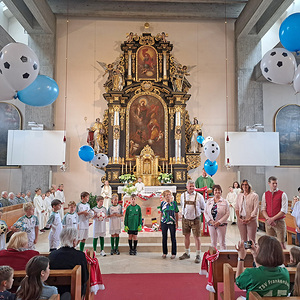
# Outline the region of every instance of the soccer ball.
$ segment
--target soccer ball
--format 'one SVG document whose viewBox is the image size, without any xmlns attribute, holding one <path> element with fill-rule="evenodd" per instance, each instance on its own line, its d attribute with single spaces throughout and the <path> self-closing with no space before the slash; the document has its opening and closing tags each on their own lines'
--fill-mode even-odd
<svg viewBox="0 0 300 300">
<path fill-rule="evenodd" d="M 96 155 L 95 155 L 91 162 L 92 162 L 93 165 L 97 168 L 102 168 L 106 167 L 109 161 L 107 155 L 103 154 L 104 153 L 100 153 Z"/>
<path fill-rule="evenodd" d="M 296 60 L 293 54 L 287 50 L 283 48 L 274 48 L 266 53 L 261 61 L 260 67 L 263 75 L 268 81 L 279 84 L 292 84 L 294 76 L 297 65 Z"/>
<path fill-rule="evenodd" d="M 0 221 L 0 235 L 1 235 L 5 234 L 8 230 L 8 226 L 7 225 L 4 221 Z"/>
<path fill-rule="evenodd" d="M 98 214 L 97 212 L 97 217 L 99 221 L 103 221 L 104 220 L 106 216 L 104 212 L 99 212 Z"/>
<path fill-rule="evenodd" d="M 88 212 L 88 216 L 89 218 L 93 218 L 94 217 L 94 213 L 93 210 L 89 210 Z"/>
<path fill-rule="evenodd" d="M 38 75 L 40 66 L 39 61 L 36 55 L 31 48 L 24 44 L 20 43 L 10 43 L 3 48 L 0 53 L 0 73 L 2 73 L 9 84 L 15 91 L 19 91 L 24 89 L 34 81 Z"/>
</svg>

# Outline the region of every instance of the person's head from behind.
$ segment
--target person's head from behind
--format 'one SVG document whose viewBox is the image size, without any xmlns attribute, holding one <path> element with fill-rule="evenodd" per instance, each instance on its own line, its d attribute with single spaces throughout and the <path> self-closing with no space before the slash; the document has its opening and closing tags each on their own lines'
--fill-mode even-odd
<svg viewBox="0 0 300 300">
<path fill-rule="evenodd" d="M 49 265 L 49 259 L 44 256 L 36 256 L 31 258 L 26 265 L 26 277 L 21 281 L 20 287 L 16 294 L 18 299 L 27 300 L 39 299 L 41 295 L 43 287 L 43 282 L 47 280 L 49 276 L 50 272 Z"/>
<path fill-rule="evenodd" d="M 97 204 L 97 207 L 100 208 L 102 207 L 104 202 L 104 198 L 101 196 L 97 196 L 96 200 Z"/>
<path fill-rule="evenodd" d="M 31 217 L 30 216 L 34 215 L 34 206 L 31 202 L 27 202 L 29 203 L 25 203 L 23 206 L 23 209 L 27 217 Z"/>
<path fill-rule="evenodd" d="M 84 191 L 84 192 L 81 193 L 81 202 L 85 204 L 86 203 L 89 201 L 89 193 Z"/>
<path fill-rule="evenodd" d="M 258 253 L 256 258 L 256 262 L 260 265 L 267 267 L 276 267 L 282 265 L 284 262 L 284 257 L 282 248 L 280 243 L 275 237 L 264 235 L 265 236 L 261 236 L 258 240 Z"/>
<path fill-rule="evenodd" d="M 75 201 L 71 201 L 68 203 L 69 211 L 72 215 L 74 213 L 76 209 L 76 205 Z"/>
<path fill-rule="evenodd" d="M 54 199 L 53 201 L 52 199 L 51 206 L 53 211 L 56 212 L 57 212 L 61 209 L 61 205 L 62 205 L 60 200 L 56 199 Z"/>
<path fill-rule="evenodd" d="M 296 269 L 296 271 L 294 283 L 293 296 L 300 296 L 300 263 L 298 263 Z"/>
<path fill-rule="evenodd" d="M 11 237 L 7 245 L 7 249 L 11 249 L 20 250 L 27 249 L 28 247 L 28 237 L 26 232 L 15 232 Z"/>
<path fill-rule="evenodd" d="M 4 266 L 0 266 L 0 286 L 2 291 L 4 291 L 10 289 L 11 289 L 14 280 L 13 278 L 14 270 L 9 266 L 8 266 L 2 265 Z"/>
<path fill-rule="evenodd" d="M 72 248 L 77 246 L 78 242 L 78 232 L 76 228 L 65 228 L 67 227 L 63 228 L 60 234 L 60 238 L 61 246 L 64 247 L 68 247 Z"/>
<path fill-rule="evenodd" d="M 111 203 L 112 201 L 112 205 L 116 206 L 118 203 L 118 195 L 117 194 L 113 194 L 112 196 Z"/>
<path fill-rule="evenodd" d="M 293 246 L 290 250 L 290 263 L 297 265 L 300 261 L 300 247 L 296 246 Z"/>
</svg>

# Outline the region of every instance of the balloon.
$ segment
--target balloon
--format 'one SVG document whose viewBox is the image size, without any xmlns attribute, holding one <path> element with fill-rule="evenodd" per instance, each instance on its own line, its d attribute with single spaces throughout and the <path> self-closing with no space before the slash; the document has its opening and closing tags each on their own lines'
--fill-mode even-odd
<svg viewBox="0 0 300 300">
<path fill-rule="evenodd" d="M 279 36 L 281 43 L 283 47 L 292 52 L 300 50 L 300 41 L 299 37 L 300 27 L 300 13 L 294 13 L 286 18 L 282 23 L 279 30 Z"/>
<path fill-rule="evenodd" d="M 296 93 L 299 93 L 300 91 L 300 64 L 296 70 L 293 83 L 294 91 L 295 89 Z"/>
<path fill-rule="evenodd" d="M 80 158 L 84 161 L 88 162 L 92 160 L 93 159 L 95 155 L 94 151 L 92 147 L 87 145 L 83 145 L 85 146 L 80 147 L 78 154 Z"/>
<path fill-rule="evenodd" d="M 91 162 L 92 162 L 93 165 L 97 168 L 103 168 L 108 165 L 109 160 L 107 156 L 108 155 L 106 155 L 102 153 L 98 153 L 100 154 L 95 155 Z"/>
<path fill-rule="evenodd" d="M 5 77 L 10 86 L 15 90 L 18 91 L 22 90 L 31 84 L 35 80 L 38 75 L 40 66 L 39 61 L 36 55 L 31 48 L 24 44 L 20 43 L 10 43 L 3 48 L 0 53 L 0 69 Z"/>
<path fill-rule="evenodd" d="M 202 135 L 198 135 L 197 138 L 197 142 L 200 144 L 202 144 L 205 139 L 204 138 Z"/>
<path fill-rule="evenodd" d="M 204 147 L 204 152 L 207 158 L 211 161 L 215 161 L 219 155 L 220 153 L 220 148 L 218 144 L 214 141 L 210 141 L 206 143 Z"/>
<path fill-rule="evenodd" d="M 291 84 L 293 80 L 296 68 L 297 67 L 296 60 L 293 54 L 285 49 L 281 48 L 274 48 L 266 53 L 263 57 L 261 61 L 260 67 L 263 75 L 268 81 L 279 84 Z"/>
<path fill-rule="evenodd" d="M 10 86 L 1 72 L 0 73 L 0 100 L 10 100 L 14 98 L 16 94 L 15 90 Z"/>
<path fill-rule="evenodd" d="M 17 94 L 20 101 L 26 104 L 33 106 L 46 106 L 52 104 L 57 98 L 59 93 L 59 89 L 57 83 L 51 78 L 44 75 L 39 75 L 33 83 L 29 86 L 23 90 L 19 91 Z"/>
<path fill-rule="evenodd" d="M 216 173 L 218 169 L 218 165 L 216 161 L 212 162 L 208 159 L 207 159 L 204 164 L 204 168 L 207 174 L 211 176 L 212 176 Z"/>
<path fill-rule="evenodd" d="M 212 141 L 213 141 L 213 138 L 211 136 L 207 136 L 209 137 L 206 137 L 204 141 L 202 143 L 203 147 L 207 142 Z"/>
</svg>

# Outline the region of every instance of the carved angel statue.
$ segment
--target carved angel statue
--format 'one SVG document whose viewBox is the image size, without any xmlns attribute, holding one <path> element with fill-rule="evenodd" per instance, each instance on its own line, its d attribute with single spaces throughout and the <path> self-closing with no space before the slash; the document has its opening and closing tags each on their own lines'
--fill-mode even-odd
<svg viewBox="0 0 300 300">
<path fill-rule="evenodd" d="M 167 36 L 169 35 L 164 32 L 160 33 L 159 32 L 156 36 L 156 40 L 162 40 L 164 43 L 168 41 L 166 41 L 166 37 L 169 37 Z"/>
<path fill-rule="evenodd" d="M 127 42 L 131 42 L 135 39 L 136 41 L 138 38 L 138 37 L 137 33 L 133 34 L 135 33 L 131 32 L 126 34 Z"/>
<path fill-rule="evenodd" d="M 113 63 L 107 64 L 103 62 L 97 61 L 100 66 L 105 70 L 103 77 L 107 74 L 108 74 L 108 76 L 106 82 L 104 83 L 104 87 L 108 88 L 108 86 L 112 85 L 112 90 L 116 91 L 120 91 L 123 89 L 124 83 L 124 67 L 120 65 L 121 57 L 120 55 Z"/>
<path fill-rule="evenodd" d="M 198 120 L 197 117 L 194 117 L 193 123 L 190 128 L 191 128 L 190 130 L 192 131 L 191 136 L 191 140 L 190 145 L 189 152 L 198 153 L 199 153 L 202 146 L 202 145 L 198 143 L 197 138 L 200 135 L 202 135 L 202 129 L 203 123 L 200 125 Z"/>
<path fill-rule="evenodd" d="M 173 91 L 178 92 L 182 92 L 183 90 L 183 84 L 186 83 L 189 85 L 190 85 L 189 81 L 187 80 L 187 76 L 191 75 L 188 73 L 197 65 L 189 66 L 183 65 L 183 66 L 173 57 L 172 59 L 174 67 L 172 68 L 171 73 L 171 80 L 173 88 Z"/>
</svg>

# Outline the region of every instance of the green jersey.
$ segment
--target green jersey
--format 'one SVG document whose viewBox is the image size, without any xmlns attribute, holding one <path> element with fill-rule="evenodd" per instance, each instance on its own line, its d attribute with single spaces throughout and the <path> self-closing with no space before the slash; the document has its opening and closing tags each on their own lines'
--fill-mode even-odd
<svg viewBox="0 0 300 300">
<path fill-rule="evenodd" d="M 236 285 L 241 289 L 247 289 L 247 300 L 249 299 L 249 295 L 250 291 L 254 291 L 258 293 L 261 297 L 274 297 L 287 296 L 289 292 L 290 286 L 290 281 L 289 274 L 288 270 L 284 267 L 275 267 L 273 268 L 261 266 L 257 268 L 250 268 L 246 269 L 240 276 L 236 278 Z"/>
<path fill-rule="evenodd" d="M 125 217 L 124 222 L 124 226 L 128 226 L 129 230 L 135 231 L 138 230 L 138 226 L 142 225 L 142 217 L 141 210 L 140 206 L 136 204 L 135 206 L 129 205 L 126 209 Z"/>
</svg>

